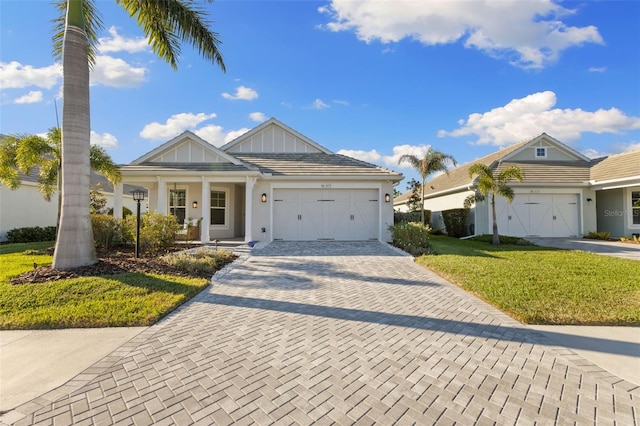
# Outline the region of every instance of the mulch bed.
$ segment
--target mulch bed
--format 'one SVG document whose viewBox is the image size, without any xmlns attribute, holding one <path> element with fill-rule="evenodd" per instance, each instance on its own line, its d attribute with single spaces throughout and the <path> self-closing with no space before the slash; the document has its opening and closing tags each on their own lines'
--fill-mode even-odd
<svg viewBox="0 0 640 426">
<path fill-rule="evenodd" d="M 147 254 L 139 258 L 135 258 L 134 249 L 126 247 L 108 251 L 97 250 L 98 263 L 92 265 L 81 267 L 68 271 L 60 271 L 52 269 L 51 266 L 37 266 L 32 270 L 24 273 L 12 279 L 10 283 L 16 285 L 49 282 L 64 279 L 94 276 L 114 275 L 124 273 L 152 273 L 188 277 L 193 275 L 188 273 L 183 270 L 167 264 L 160 259 L 162 255 L 198 246 L 181 245 L 172 247 L 164 252 L 151 255 Z M 52 254 L 53 248 L 46 250 L 48 254 Z"/>
</svg>

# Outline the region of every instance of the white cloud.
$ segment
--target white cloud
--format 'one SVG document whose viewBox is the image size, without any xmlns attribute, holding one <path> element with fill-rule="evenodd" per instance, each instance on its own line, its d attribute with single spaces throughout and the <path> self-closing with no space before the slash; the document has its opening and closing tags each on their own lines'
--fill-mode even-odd
<svg viewBox="0 0 640 426">
<path fill-rule="evenodd" d="M 204 127 L 195 131 L 196 134 L 206 141 L 217 147 L 219 147 L 231 141 L 250 130 L 249 128 L 244 128 L 237 130 L 233 131 L 225 132 L 223 126 L 213 125 L 208 125 Z"/>
<path fill-rule="evenodd" d="M 266 117 L 264 113 L 260 112 L 254 112 L 249 114 L 250 119 L 255 122 L 262 122 L 266 120 Z"/>
<path fill-rule="evenodd" d="M 414 155 L 420 158 L 424 156 L 430 147 L 430 145 L 409 145 L 408 144 L 395 146 L 393 147 L 391 155 L 385 155 L 378 153 L 375 149 L 370 151 L 354 150 L 341 149 L 336 153 L 348 156 L 371 163 L 392 167 L 411 168 L 411 167 L 408 163 L 398 164 L 399 160 L 402 155 Z"/>
<path fill-rule="evenodd" d="M 45 67 L 39 68 L 35 68 L 29 65 L 23 65 L 17 61 L 13 61 L 8 63 L 0 62 L 0 88 L 4 89 L 13 88 L 21 88 L 33 86 L 50 89 L 62 78 L 62 66 L 55 64 Z"/>
<path fill-rule="evenodd" d="M 344 106 L 349 106 L 349 102 L 345 100 L 334 100 L 333 103 Z"/>
<path fill-rule="evenodd" d="M 240 86 L 236 88 L 236 94 L 232 95 L 228 93 L 222 93 L 222 95 L 225 99 L 232 100 L 252 100 L 258 98 L 258 93 L 253 89 L 244 86 Z"/>
<path fill-rule="evenodd" d="M 133 67 L 124 60 L 104 55 L 97 55 L 96 62 L 90 76 L 92 85 L 100 84 L 105 86 L 123 88 L 138 87 L 145 82 L 148 69 L 139 67 Z"/>
<path fill-rule="evenodd" d="M 607 67 L 605 66 L 601 67 L 591 67 L 587 70 L 590 72 L 601 73 L 603 73 L 607 71 Z"/>
<path fill-rule="evenodd" d="M 426 45 L 461 43 L 466 47 L 481 50 L 490 56 L 506 56 L 513 65 L 524 68 L 542 68 L 549 63 L 554 62 L 563 50 L 586 43 L 604 44 L 596 26 L 574 27 L 561 22 L 562 17 L 573 15 L 575 11 L 561 6 L 549 0 L 531 1 L 507 0 L 490 2 L 470 1 L 420 1 L 402 0 L 392 1 L 364 0 L 360 1 L 344 0 L 332 0 L 331 5 L 320 7 L 318 11 L 329 16 L 331 20 L 325 27 L 331 31 L 354 31 L 358 38 L 368 43 L 377 40 L 384 44 L 396 42 L 406 38 L 414 39 Z"/>
<path fill-rule="evenodd" d="M 329 108 L 330 106 L 322 101 L 321 99 L 315 99 L 310 108 L 313 109 L 319 110 Z"/>
<path fill-rule="evenodd" d="M 102 147 L 107 150 L 115 149 L 118 148 L 118 142 L 116 137 L 110 133 L 106 133 L 100 134 L 94 131 L 90 131 L 90 143 L 93 145 L 97 145 Z"/>
<path fill-rule="evenodd" d="M 43 99 L 43 95 L 42 91 L 30 91 L 29 93 L 20 97 L 15 99 L 14 102 L 16 104 L 28 104 L 41 102 Z"/>
<path fill-rule="evenodd" d="M 556 103 L 556 94 L 550 90 L 533 94 L 520 99 L 513 99 L 506 106 L 495 108 L 485 113 L 474 113 L 468 116 L 467 120 L 459 120 L 460 127 L 452 131 L 439 130 L 438 137 L 451 136 L 456 137 L 474 135 L 478 137 L 476 144 L 489 144 L 499 146 L 505 146 L 524 139 L 534 137 L 544 132 L 563 142 L 570 142 L 578 140 L 582 133 L 588 132 L 595 133 L 609 133 L 618 134 L 622 130 L 640 129 L 640 117 L 629 117 L 616 108 L 602 109 L 592 112 L 585 111 L 581 109 L 563 109 L 553 108 Z"/>
<path fill-rule="evenodd" d="M 142 37 L 129 38 L 121 36 L 117 31 L 116 26 L 112 26 L 107 30 L 111 37 L 105 37 L 99 38 L 99 44 L 98 49 L 100 53 L 116 52 L 125 51 L 129 53 L 135 53 L 149 50 L 148 40 L 146 38 Z"/>
<path fill-rule="evenodd" d="M 144 139 L 157 140 L 168 140 L 178 135 L 188 129 L 193 129 L 199 124 L 216 116 L 215 112 L 211 114 L 199 113 L 195 114 L 191 113 L 180 113 L 171 116 L 164 124 L 162 124 L 155 122 L 145 125 L 139 135 Z"/>
</svg>

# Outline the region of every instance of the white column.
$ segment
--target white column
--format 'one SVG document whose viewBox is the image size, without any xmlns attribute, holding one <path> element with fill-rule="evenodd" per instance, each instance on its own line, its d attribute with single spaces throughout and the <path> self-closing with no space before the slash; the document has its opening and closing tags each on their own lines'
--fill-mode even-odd
<svg viewBox="0 0 640 426">
<path fill-rule="evenodd" d="M 113 214 L 114 218 L 118 219 L 122 219 L 123 215 L 123 208 L 122 210 L 123 202 L 123 183 L 119 182 L 113 186 Z"/>
<path fill-rule="evenodd" d="M 252 231 L 253 225 L 252 221 L 253 201 L 253 191 L 257 178 L 246 176 L 245 201 L 245 242 L 253 241 L 252 235 Z"/>
<path fill-rule="evenodd" d="M 210 213 L 211 209 L 210 192 L 210 188 L 209 183 L 203 175 L 202 180 L 202 192 L 201 196 L 202 200 L 202 205 L 201 210 L 202 214 L 201 229 L 201 240 L 202 244 L 208 244 L 210 241 Z"/>
<path fill-rule="evenodd" d="M 168 210 L 167 203 L 167 187 L 166 183 L 163 178 L 158 177 L 157 206 L 157 212 L 166 215 Z"/>
</svg>

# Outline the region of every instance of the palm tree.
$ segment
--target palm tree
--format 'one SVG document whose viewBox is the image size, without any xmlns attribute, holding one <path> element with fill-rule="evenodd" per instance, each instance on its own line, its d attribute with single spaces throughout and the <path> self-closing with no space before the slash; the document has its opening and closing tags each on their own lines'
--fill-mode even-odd
<svg viewBox="0 0 640 426">
<path fill-rule="evenodd" d="M 422 179 L 420 204 L 421 210 L 421 218 L 423 225 L 425 218 L 424 212 L 425 184 L 426 178 L 430 175 L 436 172 L 448 172 L 448 167 L 450 164 L 454 166 L 457 165 L 455 159 L 451 156 L 434 149 L 429 148 L 422 159 L 414 155 L 410 154 L 403 155 L 399 158 L 398 165 L 404 162 L 408 162 L 420 175 Z"/>
<path fill-rule="evenodd" d="M 46 138 L 38 135 L 14 135 L 4 136 L 0 142 L 0 181 L 12 190 L 17 189 L 21 184 L 19 173 L 30 175 L 35 166 L 39 169 L 37 179 L 39 190 L 45 200 L 49 201 L 56 190 L 58 194 L 58 222 L 60 217 L 61 198 L 61 166 L 62 162 L 61 149 L 61 131 L 59 127 L 49 129 Z M 90 168 L 104 175 L 110 182 L 114 184 L 120 181 L 121 177 L 120 171 L 111 158 L 102 147 L 91 145 L 90 150 Z"/>
<path fill-rule="evenodd" d="M 57 6 L 62 15 L 55 20 L 57 30 L 54 35 L 54 53 L 62 58 L 63 70 L 62 171 L 62 203 L 59 227 L 52 267 L 56 269 L 65 270 L 95 263 L 96 258 L 91 225 L 89 204 L 90 150 L 89 66 L 94 63 L 97 43 L 97 31 L 103 27 L 95 6 L 95 0 L 57 0 Z M 141 27 L 154 52 L 176 69 L 180 50 L 180 41 L 186 41 L 196 47 L 202 56 L 225 70 L 223 59 L 218 49 L 219 41 L 216 34 L 209 29 L 205 12 L 187 0 L 115 0 Z"/>
<path fill-rule="evenodd" d="M 505 197 L 510 204 L 515 196 L 513 189 L 507 184 L 514 179 L 521 183 L 524 177 L 522 169 L 516 166 L 511 166 L 507 167 L 497 174 L 488 166 L 480 163 L 475 163 L 469 169 L 469 177 L 478 176 L 477 183 L 477 188 L 478 192 L 467 197 L 464 202 L 465 208 L 469 208 L 474 202 L 483 202 L 487 196 L 490 196 L 492 209 L 493 231 L 493 235 L 492 244 L 496 245 L 500 244 L 495 203 L 495 195 Z"/>
</svg>

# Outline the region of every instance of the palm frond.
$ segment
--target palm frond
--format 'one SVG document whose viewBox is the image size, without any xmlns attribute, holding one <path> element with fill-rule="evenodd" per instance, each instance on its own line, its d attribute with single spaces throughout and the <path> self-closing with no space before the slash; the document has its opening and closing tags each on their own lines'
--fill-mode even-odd
<svg viewBox="0 0 640 426">
<path fill-rule="evenodd" d="M 121 179 L 121 172 L 117 166 L 103 148 L 93 144 L 90 148 L 90 165 L 92 169 L 102 174 L 113 184 L 118 183 Z"/>
</svg>

